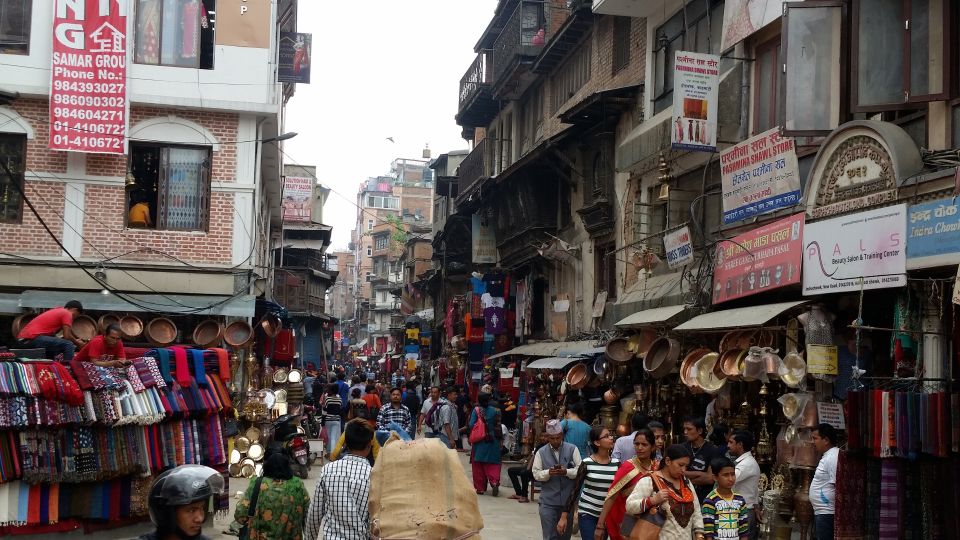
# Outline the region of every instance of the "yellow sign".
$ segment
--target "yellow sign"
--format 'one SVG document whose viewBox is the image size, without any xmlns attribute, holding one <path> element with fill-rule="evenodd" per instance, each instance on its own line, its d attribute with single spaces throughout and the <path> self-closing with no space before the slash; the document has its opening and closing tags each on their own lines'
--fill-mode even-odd
<svg viewBox="0 0 960 540">
<path fill-rule="evenodd" d="M 838 352 L 836 346 L 814 345 L 807 345 L 806 350 L 806 359 L 808 367 L 808 373 L 814 374 L 833 375 L 838 375 Z"/>
</svg>

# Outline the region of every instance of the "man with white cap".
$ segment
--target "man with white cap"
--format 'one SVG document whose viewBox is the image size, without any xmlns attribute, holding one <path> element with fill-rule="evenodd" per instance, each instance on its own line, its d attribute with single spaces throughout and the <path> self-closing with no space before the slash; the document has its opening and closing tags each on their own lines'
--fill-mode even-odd
<svg viewBox="0 0 960 540">
<path fill-rule="evenodd" d="M 541 483 L 541 493 L 539 510 L 543 540 L 570 540 L 572 527 L 572 514 L 568 514 L 568 522 L 563 535 L 557 533 L 557 526 L 567 500 L 574 488 L 577 475 L 582 459 L 579 451 L 575 445 L 565 442 L 562 427 L 558 419 L 547 421 L 546 432 L 547 443 L 536 452 L 532 468 L 533 479 Z"/>
</svg>

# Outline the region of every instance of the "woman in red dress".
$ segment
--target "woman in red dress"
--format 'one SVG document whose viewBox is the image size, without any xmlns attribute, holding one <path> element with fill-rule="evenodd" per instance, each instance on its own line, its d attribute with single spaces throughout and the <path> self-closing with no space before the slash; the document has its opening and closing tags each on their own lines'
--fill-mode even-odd
<svg viewBox="0 0 960 540">
<path fill-rule="evenodd" d="M 658 462 L 652 458 L 656 442 L 654 434 L 648 429 L 641 429 L 634 435 L 634 443 L 637 456 L 623 463 L 618 470 L 610 488 L 599 519 L 599 524 L 595 532 L 594 540 L 602 540 L 607 536 L 612 540 L 626 540 L 621 533 L 621 527 L 626 518 L 629 523 L 628 532 L 632 526 L 634 520 L 633 516 L 627 516 L 625 506 L 626 500 L 639 480 L 658 468 Z"/>
</svg>

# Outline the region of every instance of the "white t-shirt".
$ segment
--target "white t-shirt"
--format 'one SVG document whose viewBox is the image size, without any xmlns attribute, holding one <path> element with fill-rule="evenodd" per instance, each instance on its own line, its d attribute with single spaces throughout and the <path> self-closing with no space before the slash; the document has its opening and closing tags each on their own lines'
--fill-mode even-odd
<svg viewBox="0 0 960 540">
<path fill-rule="evenodd" d="M 744 498 L 747 508 L 753 508 L 758 502 L 758 484 L 761 471 L 757 462 L 750 452 L 746 452 L 737 458 L 735 462 L 736 478 L 734 487 L 734 491 L 739 494 Z"/>
<path fill-rule="evenodd" d="M 839 450 L 834 446 L 824 453 L 817 467 L 808 493 L 815 515 L 831 515 L 835 513 L 836 482 L 836 474 Z"/>
</svg>

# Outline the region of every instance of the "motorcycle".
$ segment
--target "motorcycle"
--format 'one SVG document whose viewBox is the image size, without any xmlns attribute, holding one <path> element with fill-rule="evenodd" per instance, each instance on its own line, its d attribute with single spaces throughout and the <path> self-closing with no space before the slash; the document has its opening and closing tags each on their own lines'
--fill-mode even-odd
<svg viewBox="0 0 960 540">
<path fill-rule="evenodd" d="M 303 480 L 307 478 L 310 468 L 314 464 L 314 459 L 309 450 L 309 444 L 302 427 L 300 415 L 289 414 L 280 417 L 273 422 L 272 438 L 267 447 L 267 454 L 282 453 L 288 457 L 292 471 Z"/>
<path fill-rule="evenodd" d="M 305 404 L 302 419 L 301 427 L 310 439 L 320 439 L 321 437 L 322 423 L 317 414 L 316 408 L 310 405 Z"/>
</svg>

